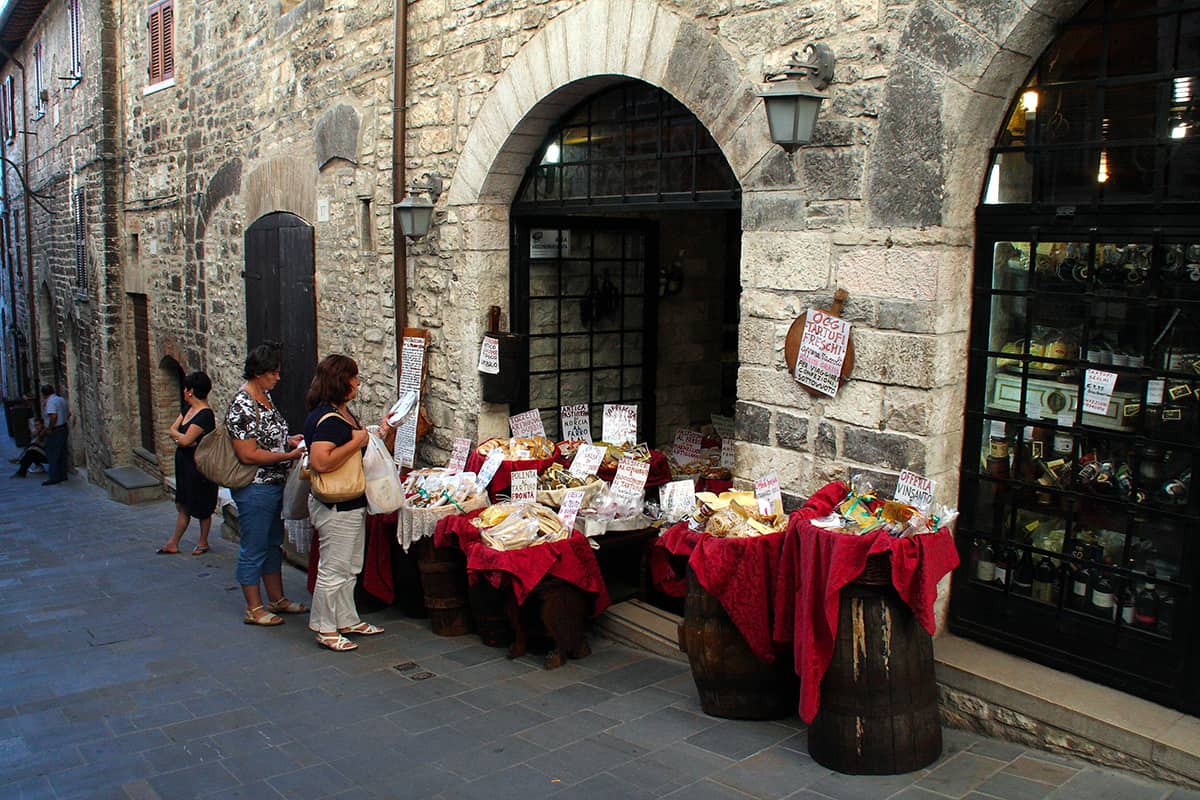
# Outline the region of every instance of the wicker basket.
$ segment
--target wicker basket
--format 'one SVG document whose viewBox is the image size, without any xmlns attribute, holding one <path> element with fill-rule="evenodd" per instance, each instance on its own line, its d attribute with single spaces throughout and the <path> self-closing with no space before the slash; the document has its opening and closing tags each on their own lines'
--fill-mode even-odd
<svg viewBox="0 0 1200 800">
<path fill-rule="evenodd" d="M 883 586 L 891 585 L 892 581 L 890 561 L 890 553 L 877 553 L 868 556 L 863 572 L 851 582 L 862 585 Z"/>
</svg>

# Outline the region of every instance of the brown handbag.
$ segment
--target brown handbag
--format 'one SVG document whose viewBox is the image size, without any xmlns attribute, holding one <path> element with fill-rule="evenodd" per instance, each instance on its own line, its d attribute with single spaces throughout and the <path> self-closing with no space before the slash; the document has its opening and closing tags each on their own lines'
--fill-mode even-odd
<svg viewBox="0 0 1200 800">
<path fill-rule="evenodd" d="M 350 457 L 337 468 L 329 472 L 316 472 L 309 463 L 312 496 L 327 504 L 349 501 L 362 496 L 366 492 L 361 450 L 355 449 Z M 330 417 L 337 417 L 350 424 L 346 419 L 336 412 L 329 412 L 318 420 L 317 426 Z"/>
</svg>

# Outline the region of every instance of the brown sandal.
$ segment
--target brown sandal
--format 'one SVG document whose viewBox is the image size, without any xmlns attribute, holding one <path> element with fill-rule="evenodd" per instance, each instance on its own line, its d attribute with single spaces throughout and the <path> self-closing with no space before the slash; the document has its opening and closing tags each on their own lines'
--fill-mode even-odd
<svg viewBox="0 0 1200 800">
<path fill-rule="evenodd" d="M 274 626 L 283 624 L 284 620 L 272 613 L 267 612 L 262 605 L 252 608 L 246 609 L 244 613 L 244 623 L 249 625 L 268 626 Z M 257 612 L 263 612 L 261 615 Z"/>
</svg>

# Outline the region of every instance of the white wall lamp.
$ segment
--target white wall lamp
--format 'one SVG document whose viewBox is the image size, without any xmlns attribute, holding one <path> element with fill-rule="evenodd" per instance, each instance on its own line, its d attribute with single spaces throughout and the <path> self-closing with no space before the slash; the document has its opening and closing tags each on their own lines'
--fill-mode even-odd
<svg viewBox="0 0 1200 800">
<path fill-rule="evenodd" d="M 430 230 L 435 205 L 442 192 L 443 184 L 441 177 L 435 174 L 425 173 L 422 177 L 423 183 L 413 183 L 401 201 L 392 205 L 395 222 L 406 237 L 414 240 L 424 237 Z"/>
<path fill-rule="evenodd" d="M 829 96 L 821 93 L 833 80 L 835 59 L 832 49 L 825 44 L 809 44 L 803 49 L 808 61 L 800 61 L 800 52 L 793 52 L 791 59 L 781 72 L 765 74 L 764 79 L 767 85 L 757 95 L 763 98 L 767 113 L 771 139 L 790 153 L 811 140 L 821 102 Z"/>
</svg>

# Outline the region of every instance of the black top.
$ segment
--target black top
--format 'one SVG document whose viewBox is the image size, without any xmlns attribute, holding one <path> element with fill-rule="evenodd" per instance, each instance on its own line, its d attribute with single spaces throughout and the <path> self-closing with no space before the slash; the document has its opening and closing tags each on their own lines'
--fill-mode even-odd
<svg viewBox="0 0 1200 800">
<path fill-rule="evenodd" d="M 181 422 L 177 429 L 181 435 L 185 435 L 190 427 L 197 426 L 204 432 L 191 446 L 177 446 L 174 459 L 176 483 L 176 504 L 191 517 L 204 520 L 212 515 L 217 502 L 218 486 L 202 475 L 195 465 L 194 459 L 196 447 L 203 437 L 215 429 L 215 417 L 211 409 L 199 410 L 187 423 Z"/>
<path fill-rule="evenodd" d="M 336 447 L 343 445 L 351 440 L 358 421 L 351 413 L 348 421 L 340 416 L 331 416 L 321 422 L 323 416 L 340 413 L 333 405 L 322 404 L 311 411 L 306 418 L 304 425 L 304 433 L 305 441 L 310 453 L 314 442 L 330 442 Z M 352 500 L 336 503 L 337 510 L 344 511 L 367 507 L 365 495 Z"/>
</svg>

